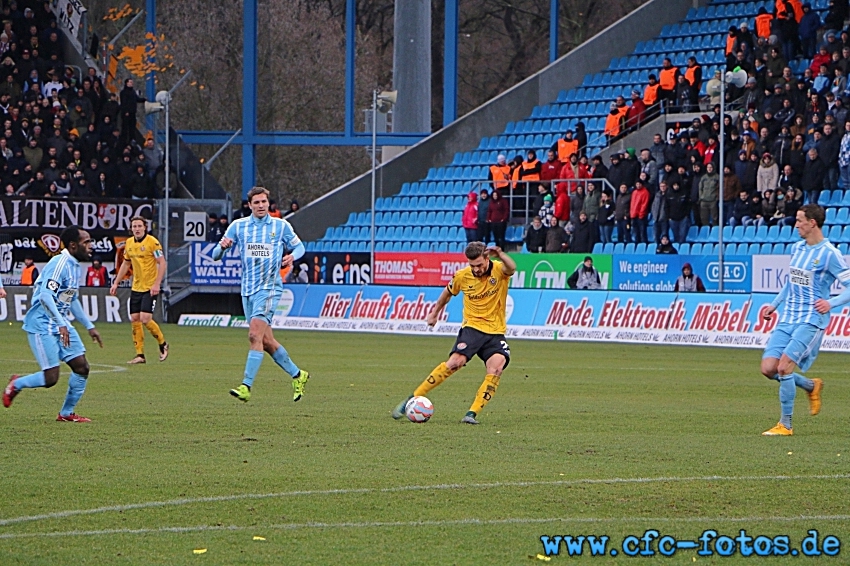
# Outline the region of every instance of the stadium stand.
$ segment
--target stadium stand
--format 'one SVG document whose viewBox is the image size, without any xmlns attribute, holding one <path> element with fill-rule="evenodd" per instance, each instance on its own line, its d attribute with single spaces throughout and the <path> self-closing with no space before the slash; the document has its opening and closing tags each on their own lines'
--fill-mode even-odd
<svg viewBox="0 0 850 566">
<path fill-rule="evenodd" d="M 20 12 L 15 3 L 2 2 L 3 29 L 0 33 L 0 109 L 4 123 L 1 144 L 3 196 L 58 197 L 160 198 L 156 177 L 163 167 L 163 155 L 150 138 L 141 144 L 137 141 L 136 120 L 137 105 L 144 101 L 130 85 L 119 93 L 109 93 L 93 68 L 84 73 L 63 60 L 63 36 L 49 7 L 36 12 L 28 6 Z"/>
<path fill-rule="evenodd" d="M 850 54 L 850 40 L 836 27 L 832 38 L 823 24 L 846 18 L 846 1 L 816 0 L 807 6 L 817 17 L 818 40 L 826 44 L 827 52 L 838 51 L 838 59 L 827 66 L 828 80 L 817 80 L 819 58 L 804 59 L 805 38 L 794 37 L 783 43 L 772 36 L 781 32 L 781 13 L 765 36 L 763 13 L 775 14 L 778 1 L 717 0 L 709 5 L 691 9 L 683 21 L 665 26 L 655 39 L 638 43 L 631 55 L 613 59 L 606 70 L 585 76 L 580 87 L 561 92 L 549 105 L 537 106 L 526 120 L 508 123 L 501 135 L 483 138 L 476 149 L 456 154 L 449 165 L 431 169 L 423 180 L 404 184 L 398 195 L 376 201 L 376 251 L 462 251 L 467 238 L 460 219 L 469 192 L 491 187 L 491 168 L 500 156 L 521 161 L 532 150 L 542 161 L 566 131 L 582 126 L 586 134 L 581 153 L 590 157 L 608 146 L 612 136 L 606 136 L 606 123 L 617 99 L 625 114 L 624 100 L 643 98 L 651 74 L 658 76 L 666 58 L 688 79 L 692 76 L 685 65 L 692 56 L 702 69 L 698 97 L 710 115 L 709 79 L 740 64 L 734 60 L 742 42 L 751 39 L 755 45 L 744 51 L 741 65 L 765 92 L 751 98 L 748 90 L 732 93 L 742 113 L 726 130 L 738 129 L 734 143 L 740 144 L 749 117 L 754 124 L 765 119 L 764 107 L 782 101 L 771 99 L 770 83 L 781 82 L 777 74 L 765 79 L 764 68 L 790 68 L 790 82 L 804 82 L 806 98 L 801 99 L 791 88 L 781 95 L 792 100 L 797 114 L 804 115 L 804 150 L 818 143 L 813 131 L 826 121 L 832 121 L 837 129 L 830 143 L 845 148 L 850 162 L 850 134 L 843 133 L 848 112 L 838 113 L 829 99 L 809 100 L 808 92 L 819 87 L 821 95 L 834 90 L 837 98 L 850 99 L 846 81 L 836 87 L 834 69 L 841 66 L 846 77 Z M 809 169 L 795 162 L 792 186 L 805 189 L 806 201 L 814 200 L 827 208 L 827 234 L 845 253 L 850 242 L 850 189 L 850 178 L 838 183 L 837 175 L 824 181 L 824 188 L 802 187 Z M 764 225 L 724 226 L 725 254 L 785 253 L 794 236 L 791 227 L 778 220 L 765 219 Z M 370 238 L 370 211 L 352 213 L 344 225 L 328 229 L 320 240 L 307 243 L 308 251 L 368 251 Z M 679 243 L 680 252 L 716 254 L 719 226 L 692 226 L 688 230 L 686 243 Z M 717 120 L 706 114 L 695 124 L 699 148 L 689 143 L 685 152 L 696 153 L 701 165 L 718 158 L 706 139 L 717 131 Z M 606 253 L 654 251 L 654 244 L 639 243 L 633 247 L 614 230 L 614 241 L 595 243 L 594 252 Z M 744 144 L 747 156 L 775 152 L 781 124 L 774 122 L 777 131 L 769 131 L 769 145 L 753 130 L 754 148 Z M 518 245 L 522 242 L 524 226 L 511 225 L 505 240 Z M 837 152 L 831 152 L 824 167 L 838 173 Z M 736 170 L 735 153 L 726 158 L 734 173 L 745 174 L 744 167 Z M 589 177 L 597 170 L 584 159 L 575 168 L 585 167 Z M 753 47 L 763 63 L 757 70 L 753 65 Z M 769 54 L 772 39 L 776 41 L 779 58 Z M 675 98 L 665 111 L 681 110 Z M 779 166 L 786 164 L 788 155 L 775 156 Z M 789 142 L 779 150 L 800 151 Z M 636 161 L 634 154 L 624 160 L 627 164 Z M 724 218 L 729 218 L 732 209 L 725 210 Z M 726 201 L 731 206 L 737 195 Z M 664 165 L 656 159 L 657 170 Z M 691 193 L 691 177 L 686 190 Z M 727 59 L 727 44 L 732 54 Z"/>
</svg>

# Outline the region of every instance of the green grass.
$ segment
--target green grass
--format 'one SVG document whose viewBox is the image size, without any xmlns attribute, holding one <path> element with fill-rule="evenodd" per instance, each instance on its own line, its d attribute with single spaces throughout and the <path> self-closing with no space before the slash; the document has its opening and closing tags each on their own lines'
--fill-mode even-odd
<svg viewBox="0 0 850 566">
<path fill-rule="evenodd" d="M 530 564 L 528 556 L 543 552 L 540 535 L 609 535 L 617 548 L 624 537 L 650 529 L 692 540 L 707 528 L 733 537 L 743 528 L 752 536 L 788 534 L 796 547 L 809 528 L 850 541 L 848 512 L 850 392 L 846 355 L 822 354 L 811 374 L 825 378 L 824 409 L 816 418 L 809 416 L 806 395 L 798 393 L 794 438 L 760 437 L 778 418 L 777 384 L 758 375 L 759 351 L 747 350 L 512 341 L 513 360 L 477 428 L 459 423 L 483 377 L 483 365 L 476 359 L 430 395 L 437 412 L 425 425 L 393 421 L 388 414 L 451 349 L 451 338 L 292 332 L 278 333 L 296 361 L 313 374 L 303 399 L 293 404 L 288 379 L 267 357 L 246 405 L 226 393 L 240 381 L 247 345 L 246 330 L 164 327 L 172 349 L 168 362 L 125 368 L 132 353 L 129 326 L 102 326 L 106 348 L 88 350 L 95 371 L 77 412 L 95 419 L 89 426 L 54 422 L 66 389 L 68 369 L 55 389 L 22 391 L 10 409 L 0 409 L 0 464 L 4 490 L 0 502 L 0 564 Z M 0 329 L 0 358 L 6 373 L 35 371 L 24 333 L 17 327 Z M 246 495 L 278 495 L 197 501 L 3 523 L 11 518 L 150 502 Z M 731 564 L 746 560 L 699 556 L 684 549 L 666 563 Z M 635 563 L 633 558 L 585 558 L 592 564 Z M 779 564 L 791 559 L 777 556 L 757 562 Z M 561 553 L 551 563 L 576 561 Z M 156 349 L 149 336 L 147 350 L 152 361 Z M 593 481 L 619 478 L 651 481 Z M 841 563 L 848 550 L 829 562 Z"/>
</svg>

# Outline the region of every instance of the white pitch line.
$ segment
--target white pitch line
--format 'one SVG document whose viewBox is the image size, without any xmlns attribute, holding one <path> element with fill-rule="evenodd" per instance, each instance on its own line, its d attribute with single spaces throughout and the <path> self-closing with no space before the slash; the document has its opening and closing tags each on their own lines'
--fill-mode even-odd
<svg viewBox="0 0 850 566">
<path fill-rule="evenodd" d="M 216 531 L 248 531 L 259 532 L 273 530 L 330 529 L 353 529 L 448 526 L 455 525 L 465 525 L 480 526 L 514 524 L 577 523 L 632 523 L 636 522 L 657 523 L 732 523 L 818 521 L 850 521 L 850 515 L 821 515 L 809 516 L 801 515 L 785 517 L 780 516 L 754 517 L 619 517 L 600 517 L 508 518 L 500 519 L 484 519 L 470 518 L 453 520 L 409 521 L 379 521 L 330 523 L 318 522 L 244 526 L 230 525 L 206 525 L 183 527 L 176 526 L 155 528 L 54 531 L 35 533 L 14 533 L 0 534 L 0 540 L 45 537 L 64 537 L 177 533 L 177 534 Z"/>
<path fill-rule="evenodd" d="M 198 503 L 221 502 L 254 499 L 264 499 L 309 496 L 342 495 L 377 493 L 395 493 L 402 492 L 523 487 L 610 484 L 631 484 L 677 482 L 709 482 L 713 481 L 734 482 L 804 480 L 825 480 L 850 479 L 850 474 L 832 474 L 834 475 L 758 476 L 706 476 L 684 477 L 584 479 L 543 481 L 503 482 L 460 484 L 417 485 L 383 488 L 347 488 L 323 490 L 309 490 L 259 494 L 241 494 L 168 500 L 109 506 L 87 509 L 69 510 L 43 514 L 0 519 L 0 526 L 50 519 L 143 509 L 188 505 Z"/>
<path fill-rule="evenodd" d="M 115 373 L 127 371 L 126 367 L 107 364 L 89 362 L 90 367 L 104 367 L 109 369 L 103 370 L 90 370 L 89 374 L 108 373 Z M 16 362 L 36 364 L 34 360 L 13 359 L 4 359 L 3 362 Z"/>
</svg>

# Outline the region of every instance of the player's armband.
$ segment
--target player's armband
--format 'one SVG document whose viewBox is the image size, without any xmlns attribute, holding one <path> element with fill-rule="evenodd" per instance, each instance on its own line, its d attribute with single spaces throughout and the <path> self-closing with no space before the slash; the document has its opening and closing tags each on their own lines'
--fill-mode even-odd
<svg viewBox="0 0 850 566">
<path fill-rule="evenodd" d="M 157 259 L 163 257 L 163 250 L 161 249 L 157 249 L 153 251 L 153 257 Z"/>
</svg>

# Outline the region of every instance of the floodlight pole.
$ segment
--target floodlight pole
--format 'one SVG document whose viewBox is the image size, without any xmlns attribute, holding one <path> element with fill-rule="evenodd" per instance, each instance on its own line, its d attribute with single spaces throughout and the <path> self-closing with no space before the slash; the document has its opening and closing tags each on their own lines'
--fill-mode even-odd
<svg viewBox="0 0 850 566">
<path fill-rule="evenodd" d="M 372 275 L 369 281 L 374 281 L 375 265 L 375 248 L 376 226 L 376 213 L 375 209 L 376 203 L 376 155 L 377 101 L 378 91 L 373 89 L 372 106 L 372 115 L 371 166 L 371 218 L 370 241 L 370 267 Z"/>
<path fill-rule="evenodd" d="M 719 176 L 718 207 L 719 212 L 718 216 L 719 230 L 718 261 L 718 288 L 719 292 L 724 292 L 724 245 L 723 241 L 724 221 L 724 173 L 725 151 L 725 91 L 726 79 L 725 75 L 721 75 L 720 118 L 720 137 L 719 144 L 720 154 L 719 161 L 720 167 Z"/>
</svg>

